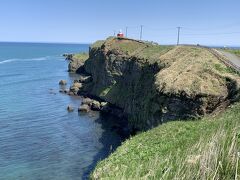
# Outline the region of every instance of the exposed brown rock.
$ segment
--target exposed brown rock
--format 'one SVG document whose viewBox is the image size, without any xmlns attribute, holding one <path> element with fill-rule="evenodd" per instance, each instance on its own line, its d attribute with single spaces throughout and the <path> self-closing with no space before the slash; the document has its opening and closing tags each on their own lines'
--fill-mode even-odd
<svg viewBox="0 0 240 180">
<path fill-rule="evenodd" d="M 74 108 L 70 105 L 69 104 L 67 108 L 68 112 L 73 112 L 74 110 Z"/>
<path fill-rule="evenodd" d="M 90 111 L 90 107 L 88 105 L 84 104 L 82 105 L 78 108 L 79 113 L 80 112 L 86 112 L 86 113 Z"/>
<path fill-rule="evenodd" d="M 95 111 L 100 111 L 101 110 L 101 106 L 100 102 L 99 102 L 95 100 L 94 100 L 91 105 L 91 109 Z"/>
<path fill-rule="evenodd" d="M 59 85 L 67 85 L 67 81 L 65 80 L 60 80 L 59 83 Z"/>
</svg>

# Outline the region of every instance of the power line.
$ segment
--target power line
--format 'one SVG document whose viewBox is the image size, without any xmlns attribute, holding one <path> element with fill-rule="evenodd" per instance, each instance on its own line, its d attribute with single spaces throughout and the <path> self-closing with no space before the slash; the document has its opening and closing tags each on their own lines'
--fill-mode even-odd
<svg viewBox="0 0 240 180">
<path fill-rule="evenodd" d="M 187 30 L 198 31 L 207 31 L 214 30 L 218 29 L 216 30 L 223 29 L 228 29 L 234 27 L 238 27 L 240 26 L 240 22 L 236 23 L 234 23 L 228 24 L 217 26 L 205 28 L 195 28 L 185 27 L 183 28 Z"/>
<path fill-rule="evenodd" d="M 223 35 L 240 34 L 240 30 L 239 32 L 237 28 L 235 32 L 233 31 L 235 30 L 229 32 L 225 31 L 224 33 L 223 29 L 218 29 L 220 32 L 218 31 L 219 32 L 210 31 L 210 30 L 207 32 L 203 31 L 208 29 L 204 29 L 204 27 L 201 29 L 185 27 L 185 26 L 178 27 L 172 28 L 174 27 L 164 27 L 160 28 L 156 26 L 156 28 L 148 26 L 143 25 L 137 26 L 131 26 L 127 25 L 129 26 L 125 26 L 125 29 L 126 37 L 133 37 L 137 38 L 137 35 L 142 41 L 143 37 L 143 30 L 146 35 L 151 32 L 149 31 L 156 31 L 154 36 L 161 36 L 165 38 L 166 35 L 171 36 L 173 39 L 175 34 L 173 30 L 177 28 L 177 40 L 176 44 L 179 45 L 181 42 L 183 37 L 192 36 L 196 38 L 200 35 L 199 39 L 201 40 L 201 36 L 216 36 Z M 116 36 L 116 32 L 115 29 L 113 33 L 115 37 Z M 182 33 L 182 29 L 184 28 L 184 33 Z M 231 24 L 236 26 L 238 24 Z M 131 31 L 131 32 L 129 31 L 130 29 Z M 221 30 L 223 31 L 222 33 Z M 143 29 L 144 27 L 144 31 Z M 146 30 L 146 34 L 145 32 Z"/>
<path fill-rule="evenodd" d="M 128 28 L 135 29 L 139 28 L 139 26 L 127 26 Z"/>
<path fill-rule="evenodd" d="M 215 35 L 227 35 L 236 34 L 240 34 L 240 32 L 228 32 L 224 33 L 207 33 L 193 34 L 183 34 L 181 35 L 188 36 L 202 36 Z"/>
<path fill-rule="evenodd" d="M 151 28 L 153 27 L 143 26 L 147 28 L 146 30 L 158 31 L 162 31 L 173 30 L 175 29 L 175 27 L 163 28 Z"/>
</svg>

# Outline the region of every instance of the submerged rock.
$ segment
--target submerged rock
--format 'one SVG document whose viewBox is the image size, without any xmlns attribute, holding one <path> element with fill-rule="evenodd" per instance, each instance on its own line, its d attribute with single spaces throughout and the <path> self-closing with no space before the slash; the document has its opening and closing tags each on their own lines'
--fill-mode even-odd
<svg viewBox="0 0 240 180">
<path fill-rule="evenodd" d="M 65 89 L 60 89 L 59 92 L 60 93 L 68 94 L 69 92 L 69 90 Z"/>
<path fill-rule="evenodd" d="M 63 54 L 64 55 L 62 56 L 66 58 L 66 60 L 71 60 L 73 58 L 74 54 L 70 54 L 67 53 Z"/>
<path fill-rule="evenodd" d="M 64 92 L 65 94 L 69 93 L 69 90 L 65 89 Z"/>
<path fill-rule="evenodd" d="M 68 95 L 72 96 L 76 95 L 72 92 L 70 91 L 69 90 Z"/>
</svg>

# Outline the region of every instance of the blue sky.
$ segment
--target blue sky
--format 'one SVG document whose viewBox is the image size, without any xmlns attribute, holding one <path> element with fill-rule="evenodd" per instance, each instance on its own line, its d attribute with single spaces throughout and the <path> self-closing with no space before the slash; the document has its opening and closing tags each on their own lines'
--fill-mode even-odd
<svg viewBox="0 0 240 180">
<path fill-rule="evenodd" d="M 49 42 L 93 42 L 99 39 L 103 39 L 113 34 L 114 30 L 124 29 L 125 32 L 125 26 L 129 26 L 128 33 L 129 37 L 135 38 L 139 38 L 140 25 L 143 25 L 143 39 L 159 42 L 161 44 L 172 44 L 176 43 L 177 35 L 177 26 L 182 26 L 180 40 L 181 43 L 213 45 L 236 45 L 240 46 L 240 15 L 239 10 L 240 4 L 240 0 L 89 0 L 9 0 L 0 0 L 0 41 Z"/>
</svg>

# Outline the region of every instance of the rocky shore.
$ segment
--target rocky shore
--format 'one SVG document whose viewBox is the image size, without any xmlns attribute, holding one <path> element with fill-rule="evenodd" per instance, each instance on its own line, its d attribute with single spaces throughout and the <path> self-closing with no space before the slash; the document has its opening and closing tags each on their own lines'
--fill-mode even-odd
<svg viewBox="0 0 240 180">
<path fill-rule="evenodd" d="M 69 72 L 76 72 L 82 76 L 74 81 L 69 90 L 61 90 L 61 92 L 74 96 L 81 96 L 85 98 L 78 110 L 86 112 L 90 110 L 98 111 L 116 116 L 123 129 L 130 132 L 149 129 L 167 121 L 180 119 L 197 118 L 213 112 L 225 104 L 229 104 L 239 98 L 239 78 L 232 73 L 211 53 L 199 47 L 190 47 L 180 46 L 176 47 L 164 46 L 128 39 L 110 38 L 105 41 L 99 41 L 92 45 L 89 51 L 89 57 L 82 59 L 74 58 L 74 55 L 69 57 Z"/>
<path fill-rule="evenodd" d="M 102 116 L 113 116 L 114 118 L 115 123 L 113 123 L 113 125 L 112 129 L 114 130 L 124 139 L 135 133 L 134 131 L 129 129 L 127 118 L 128 117 L 125 117 L 121 109 L 97 97 L 92 97 L 94 96 L 89 95 L 85 92 L 82 89 L 85 83 L 90 83 L 92 80 L 91 76 L 88 76 L 80 75 L 79 79 L 76 79 L 69 89 L 65 89 L 65 85 L 68 83 L 64 80 L 60 80 L 59 85 L 63 87 L 58 91 L 61 93 L 66 94 L 70 96 L 81 96 L 82 100 L 81 99 L 81 103 L 77 109 L 79 113 L 88 113 L 91 111 L 100 111 Z M 72 112 L 76 109 L 70 105 L 67 106 L 67 110 L 68 112 Z"/>
<path fill-rule="evenodd" d="M 84 86 L 85 87 L 93 82 L 92 76 L 88 73 L 85 71 L 84 64 L 85 62 L 88 58 L 85 53 L 83 54 L 78 54 L 77 56 L 74 54 L 64 54 L 63 56 L 69 61 L 68 72 L 71 73 L 75 73 L 79 74 L 79 76 L 77 80 L 76 78 L 72 84 L 71 84 L 69 88 L 67 88 L 68 81 L 64 80 L 60 80 L 59 82 L 60 88 L 59 92 L 71 96 L 80 96 L 82 99 L 81 103 L 77 109 L 79 113 L 88 113 L 91 111 L 100 111 L 102 116 L 113 116 L 115 120 L 115 124 L 114 122 L 113 125 L 112 129 L 116 131 L 121 137 L 125 139 L 125 138 L 129 137 L 130 134 L 134 134 L 134 132 L 133 131 L 129 129 L 127 119 L 120 108 L 113 105 L 100 98 L 101 97 L 94 96 L 88 93 L 88 91 L 84 90 Z M 70 105 L 69 104 L 66 108 L 68 112 L 72 112 L 76 109 Z"/>
</svg>

